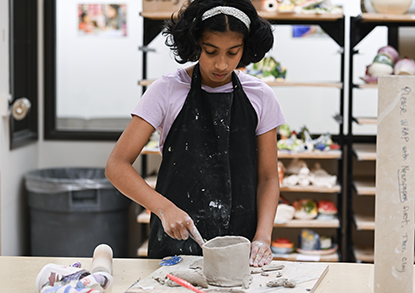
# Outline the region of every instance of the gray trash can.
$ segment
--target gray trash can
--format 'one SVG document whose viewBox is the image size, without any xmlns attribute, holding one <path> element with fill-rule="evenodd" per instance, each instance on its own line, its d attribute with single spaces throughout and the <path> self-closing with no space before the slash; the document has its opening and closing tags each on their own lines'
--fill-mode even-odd
<svg viewBox="0 0 415 293">
<path fill-rule="evenodd" d="M 109 244 L 113 248 L 114 257 L 128 257 L 128 209 L 131 201 L 120 193 L 106 178 L 104 168 L 57 168 L 55 169 L 42 169 L 29 172 L 25 174 L 25 183 L 28 194 L 28 203 L 30 215 L 30 241 L 31 255 L 38 256 L 87 257 L 91 257 L 96 246 L 102 243 Z"/>
</svg>

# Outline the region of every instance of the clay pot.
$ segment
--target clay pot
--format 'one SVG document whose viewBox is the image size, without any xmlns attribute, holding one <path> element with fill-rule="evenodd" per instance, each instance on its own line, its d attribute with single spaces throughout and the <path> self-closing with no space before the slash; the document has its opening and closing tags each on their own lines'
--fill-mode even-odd
<svg viewBox="0 0 415 293">
<path fill-rule="evenodd" d="M 247 238 L 239 236 L 225 236 L 223 237 L 217 237 L 206 242 L 203 246 L 203 257 L 204 259 L 203 272 L 209 284 L 212 285 L 226 287 L 241 286 L 250 276 L 249 262 L 250 248 L 250 242 Z"/>
<path fill-rule="evenodd" d="M 361 9 L 362 13 L 376 13 L 376 12 L 373 7 L 371 3 L 371 0 L 361 0 Z"/>
<path fill-rule="evenodd" d="M 371 0 L 373 7 L 376 11 L 376 12 L 386 14 L 405 14 L 409 9 L 412 3 L 412 0 Z"/>
</svg>

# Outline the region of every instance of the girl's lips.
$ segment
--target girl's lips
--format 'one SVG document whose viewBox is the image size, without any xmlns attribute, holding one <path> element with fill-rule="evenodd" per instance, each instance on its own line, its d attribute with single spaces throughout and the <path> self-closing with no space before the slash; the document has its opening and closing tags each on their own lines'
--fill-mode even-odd
<svg viewBox="0 0 415 293">
<path fill-rule="evenodd" d="M 218 74 L 214 73 L 215 77 L 219 79 L 223 79 L 226 75 L 227 74 Z"/>
</svg>

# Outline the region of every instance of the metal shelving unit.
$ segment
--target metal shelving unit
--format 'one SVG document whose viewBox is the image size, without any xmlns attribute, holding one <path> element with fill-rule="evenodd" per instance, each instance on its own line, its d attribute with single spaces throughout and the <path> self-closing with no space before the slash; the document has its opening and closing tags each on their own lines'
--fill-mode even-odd
<svg viewBox="0 0 415 293">
<path fill-rule="evenodd" d="M 349 90 L 347 150 L 347 220 L 348 224 L 346 237 L 348 250 L 347 257 L 347 261 L 366 262 L 374 262 L 374 247 L 370 245 L 361 246 L 354 243 L 354 239 L 359 239 L 359 234 L 366 233 L 364 237 L 374 237 L 375 216 L 374 211 L 376 189 L 375 184 L 375 175 L 365 176 L 356 176 L 354 172 L 360 164 L 372 164 L 375 171 L 376 159 L 376 135 L 368 136 L 362 136 L 354 135 L 353 129 L 354 125 L 372 124 L 376 126 L 377 122 L 376 117 L 355 117 L 353 112 L 354 92 L 357 91 L 371 89 L 377 89 L 377 84 L 354 83 L 354 79 L 353 72 L 355 55 L 359 53 L 355 47 L 377 27 L 382 26 L 388 28 L 388 44 L 398 49 L 398 27 L 415 26 L 415 16 L 410 14 L 404 15 L 389 15 L 364 13 L 356 17 L 351 17 L 350 24 Z M 367 212 L 363 212 L 356 211 L 357 201 L 372 202 L 372 206 L 366 205 Z"/>
</svg>

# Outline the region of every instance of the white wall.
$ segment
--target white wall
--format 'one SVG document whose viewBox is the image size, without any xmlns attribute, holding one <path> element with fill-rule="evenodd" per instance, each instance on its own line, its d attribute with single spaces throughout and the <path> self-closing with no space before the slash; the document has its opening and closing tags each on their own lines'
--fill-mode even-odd
<svg viewBox="0 0 415 293">
<path fill-rule="evenodd" d="M 61 118 L 72 117 L 79 117 L 87 119 L 104 117 L 117 118 L 129 118 L 129 113 L 137 102 L 141 93 L 141 88 L 137 83 L 141 75 L 141 53 L 138 49 L 141 42 L 141 18 L 139 14 L 141 7 L 140 1 L 130 0 L 115 1 L 107 0 L 92 0 L 81 2 L 77 0 L 57 1 L 57 59 L 57 116 Z M 113 35 L 80 35 L 78 31 L 78 20 L 77 15 L 79 3 L 98 3 L 102 4 L 118 3 L 127 4 L 127 35 L 118 37 Z"/>
</svg>

